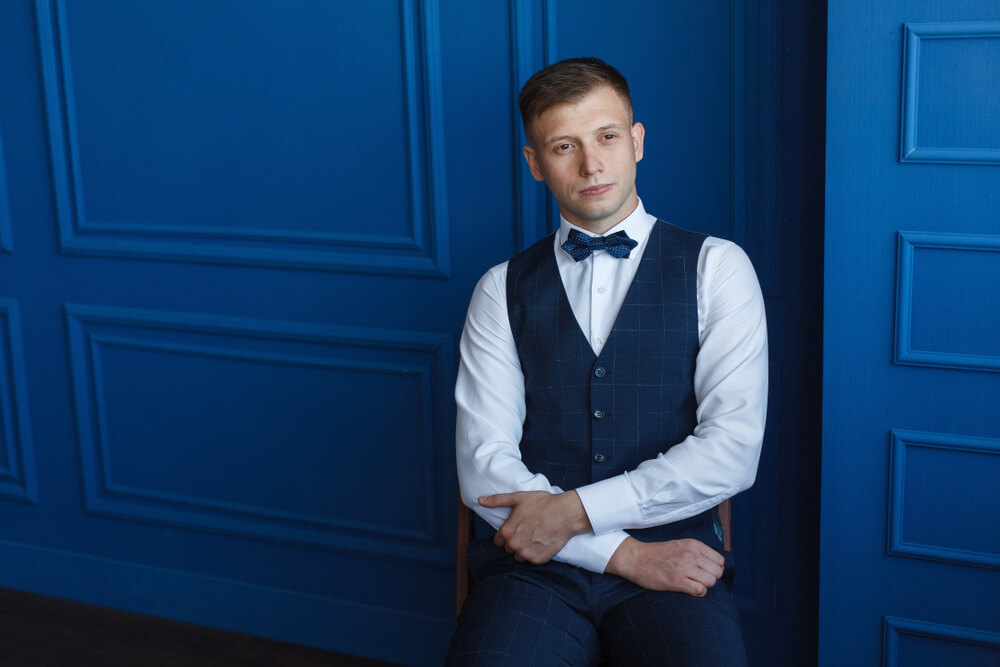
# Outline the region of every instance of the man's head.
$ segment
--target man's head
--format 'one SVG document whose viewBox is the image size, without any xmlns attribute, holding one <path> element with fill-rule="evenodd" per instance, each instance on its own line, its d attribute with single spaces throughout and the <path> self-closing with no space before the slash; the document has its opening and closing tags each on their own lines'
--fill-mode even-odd
<svg viewBox="0 0 1000 667">
<path fill-rule="evenodd" d="M 523 124 L 529 143 L 535 143 L 531 128 L 534 121 L 543 113 L 550 108 L 557 105 L 577 102 L 597 87 L 608 86 L 620 96 L 628 111 L 630 125 L 632 118 L 632 103 L 628 84 L 624 76 L 617 69 L 597 58 L 586 57 L 565 59 L 536 72 L 522 87 L 518 100 Z"/>
<path fill-rule="evenodd" d="M 635 188 L 636 163 L 642 158 L 644 129 L 640 123 L 632 123 L 632 109 L 626 80 L 613 68 L 595 58 L 561 61 L 536 73 L 523 87 L 519 100 L 530 145 L 523 147 L 524 155 L 533 176 L 537 181 L 545 181 L 559 205 L 562 215 L 570 222 L 596 234 L 602 234 L 622 220 L 637 207 L 638 200 Z"/>
</svg>

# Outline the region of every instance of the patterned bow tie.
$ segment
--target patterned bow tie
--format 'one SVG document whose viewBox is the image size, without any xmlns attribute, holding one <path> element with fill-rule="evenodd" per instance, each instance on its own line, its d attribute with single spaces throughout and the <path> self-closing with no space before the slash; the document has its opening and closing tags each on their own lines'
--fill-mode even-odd
<svg viewBox="0 0 1000 667">
<path fill-rule="evenodd" d="M 570 230 L 567 241 L 560 246 L 577 262 L 587 258 L 594 250 L 603 249 L 616 258 L 627 258 L 633 248 L 637 246 L 637 242 L 629 237 L 625 231 L 620 231 L 612 235 L 600 237 L 593 237 L 575 230 Z"/>
</svg>

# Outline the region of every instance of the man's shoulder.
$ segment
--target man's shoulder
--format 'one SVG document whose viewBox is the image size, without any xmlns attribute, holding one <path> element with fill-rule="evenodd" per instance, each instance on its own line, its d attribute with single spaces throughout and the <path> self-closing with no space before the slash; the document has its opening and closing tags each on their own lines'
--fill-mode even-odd
<svg viewBox="0 0 1000 667">
<path fill-rule="evenodd" d="M 535 268 L 550 259 L 554 261 L 555 257 L 554 252 L 555 233 L 551 233 L 540 239 L 510 259 L 507 263 L 507 275 L 516 277 L 529 268 Z"/>
<path fill-rule="evenodd" d="M 481 277 L 476 287 L 476 292 L 494 293 L 505 284 L 509 261 L 504 261 L 488 269 Z"/>
<path fill-rule="evenodd" d="M 673 223 L 657 218 L 655 222 L 655 228 L 665 231 L 669 234 L 685 237 L 694 243 L 700 246 L 702 251 L 723 255 L 745 255 L 745 251 L 736 243 L 728 239 L 689 229 Z"/>
<path fill-rule="evenodd" d="M 654 224 L 654 229 L 665 235 L 675 237 L 682 237 L 694 241 L 703 241 L 708 238 L 712 238 L 707 234 L 686 228 L 676 224 L 657 218 Z"/>
</svg>

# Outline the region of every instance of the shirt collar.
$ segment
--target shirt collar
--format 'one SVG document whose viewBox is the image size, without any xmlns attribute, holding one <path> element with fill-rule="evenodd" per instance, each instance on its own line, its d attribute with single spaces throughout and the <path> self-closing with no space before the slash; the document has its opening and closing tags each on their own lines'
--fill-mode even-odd
<svg viewBox="0 0 1000 667">
<path fill-rule="evenodd" d="M 653 226 L 657 219 L 645 211 L 642 201 L 639 199 L 635 210 L 624 219 L 603 234 L 605 236 L 625 230 L 629 237 L 636 241 L 638 248 L 643 248 Z M 560 226 L 558 232 L 558 246 L 566 241 L 571 230 L 576 230 L 590 236 L 596 235 L 567 221 L 564 217 L 560 214 Z M 633 259 L 642 254 L 633 253 L 627 259 Z"/>
</svg>

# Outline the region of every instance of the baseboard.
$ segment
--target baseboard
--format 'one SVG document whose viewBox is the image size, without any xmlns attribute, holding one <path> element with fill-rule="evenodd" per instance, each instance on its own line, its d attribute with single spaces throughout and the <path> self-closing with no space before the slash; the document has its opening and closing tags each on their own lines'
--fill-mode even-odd
<svg viewBox="0 0 1000 667">
<path fill-rule="evenodd" d="M 19 590 L 290 642 L 327 650 L 419 667 L 441 665 L 454 624 L 453 618 L 439 618 L 297 592 L 13 542 L 0 540 L 0 586 Z"/>
</svg>

